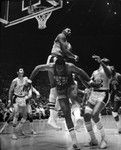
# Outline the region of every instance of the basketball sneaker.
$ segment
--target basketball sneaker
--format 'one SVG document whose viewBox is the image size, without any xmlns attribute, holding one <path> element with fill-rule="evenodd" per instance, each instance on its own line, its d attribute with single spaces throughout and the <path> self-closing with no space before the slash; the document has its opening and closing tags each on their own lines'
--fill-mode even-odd
<svg viewBox="0 0 121 150">
<path fill-rule="evenodd" d="M 49 117 L 48 122 L 49 125 L 58 130 L 62 130 L 62 128 L 56 124 L 55 120 Z"/>
<path fill-rule="evenodd" d="M 100 144 L 100 148 L 103 149 L 107 148 L 107 138 L 102 138 Z"/>
<path fill-rule="evenodd" d="M 19 138 L 14 134 L 10 137 L 14 140 L 17 140 Z"/>
<path fill-rule="evenodd" d="M 81 150 L 81 148 L 79 148 L 76 144 L 72 144 L 74 145 L 72 146 L 74 150 Z"/>
<path fill-rule="evenodd" d="M 84 148 L 85 147 L 98 146 L 98 140 L 97 139 L 93 140 L 95 139 L 92 140 L 88 143 L 84 144 Z"/>
<path fill-rule="evenodd" d="M 31 134 L 36 135 L 37 133 L 33 130 L 32 129 Z"/>
</svg>

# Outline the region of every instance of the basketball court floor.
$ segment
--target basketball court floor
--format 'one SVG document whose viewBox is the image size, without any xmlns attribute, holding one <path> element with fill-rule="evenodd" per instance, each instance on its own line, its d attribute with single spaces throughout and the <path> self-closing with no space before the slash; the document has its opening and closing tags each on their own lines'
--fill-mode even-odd
<svg viewBox="0 0 121 150">
<path fill-rule="evenodd" d="M 47 124 L 47 119 L 39 120 L 34 120 L 34 123 L 35 129 L 37 133 L 36 135 L 31 135 L 30 133 L 29 126 L 29 122 L 27 121 L 24 126 L 23 128 L 26 134 L 27 135 L 23 136 L 18 133 L 20 135 L 19 136 L 18 140 L 13 140 L 11 139 L 11 135 L 12 123 L 10 123 L 6 130 L 1 134 L 0 135 L 0 150 L 73 150 L 71 147 L 71 140 L 65 124 L 65 120 L 62 118 L 61 118 L 57 120 L 58 126 L 59 124 L 62 128 L 62 130 L 61 131 L 57 131 Z M 108 140 L 108 146 L 107 150 L 121 150 L 121 134 L 116 133 L 116 125 L 112 117 L 113 116 L 105 115 L 107 116 L 102 116 L 102 120 L 104 125 Z M 87 150 L 91 149 L 98 150 L 100 149 L 97 147 L 84 147 L 84 144 L 88 142 L 89 140 L 89 136 L 85 129 L 86 128 L 82 125 L 78 131 L 76 131 L 77 138 L 81 148 L 81 150 Z M 94 127 L 95 133 L 99 141 L 100 141 L 100 137 L 96 127 Z M 0 124 L 0 130 L 1 128 L 3 123 Z"/>
</svg>

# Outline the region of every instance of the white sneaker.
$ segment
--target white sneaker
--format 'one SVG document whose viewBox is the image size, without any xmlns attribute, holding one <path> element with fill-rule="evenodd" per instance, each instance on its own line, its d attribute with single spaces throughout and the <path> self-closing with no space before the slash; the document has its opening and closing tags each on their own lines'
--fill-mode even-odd
<svg viewBox="0 0 121 150">
<path fill-rule="evenodd" d="M 14 140 L 17 140 L 18 138 L 14 133 L 11 138 Z"/>
<path fill-rule="evenodd" d="M 52 126 L 54 128 L 58 130 L 62 130 L 62 128 L 56 124 L 55 120 L 50 118 L 48 120 L 48 124 Z"/>
<path fill-rule="evenodd" d="M 21 135 L 25 135 L 25 132 L 21 129 L 23 128 L 18 125 L 16 128 L 17 131 L 21 133 Z"/>
<path fill-rule="evenodd" d="M 21 129 L 20 128 L 20 133 L 24 136 L 25 136 L 25 132 Z"/>
<path fill-rule="evenodd" d="M 33 130 L 32 129 L 31 134 L 36 135 L 37 133 Z"/>
<path fill-rule="evenodd" d="M 102 138 L 101 142 L 100 143 L 100 148 L 103 149 L 107 148 L 107 139 L 106 138 Z"/>
<path fill-rule="evenodd" d="M 22 130 L 23 129 L 18 127 L 17 129 L 20 133 L 21 135 L 25 136 L 25 132 Z"/>
</svg>

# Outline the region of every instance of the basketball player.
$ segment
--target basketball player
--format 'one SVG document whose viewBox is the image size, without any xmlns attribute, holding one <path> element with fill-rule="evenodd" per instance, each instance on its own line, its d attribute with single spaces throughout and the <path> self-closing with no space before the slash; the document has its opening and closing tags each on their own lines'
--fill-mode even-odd
<svg viewBox="0 0 121 150">
<path fill-rule="evenodd" d="M 119 115 L 118 113 L 121 106 L 121 74 L 117 72 L 116 71 L 114 67 L 112 69 L 112 78 L 110 84 L 111 96 L 110 96 L 113 108 L 112 114 L 116 123 L 119 135 L 120 133 L 121 135 L 121 123 L 119 119 Z"/>
<path fill-rule="evenodd" d="M 28 77 L 24 77 L 24 72 L 23 68 L 20 68 L 17 73 L 18 75 L 19 76 L 14 79 L 13 80 L 10 86 L 9 93 L 9 99 L 11 102 L 12 105 L 13 103 L 14 111 L 13 124 L 12 139 L 17 139 L 16 130 L 17 123 L 19 115 L 19 113 L 22 113 L 22 117 L 23 116 L 20 122 L 18 128 L 19 126 L 19 128 L 23 135 L 24 134 L 21 129 L 27 118 L 27 113 L 26 100 L 32 96 L 30 91 L 30 93 L 28 93 L 28 91 L 23 90 L 24 85 L 28 82 Z M 14 99 L 11 98 L 14 96 Z"/>
<path fill-rule="evenodd" d="M 35 130 L 34 132 L 33 121 L 33 117 L 32 110 L 30 102 L 31 100 L 29 99 L 31 99 L 30 97 L 27 101 L 26 99 L 27 105 L 27 112 L 29 117 L 28 117 L 30 124 L 30 129 L 32 134 L 36 134 Z M 4 124 L 0 131 L 0 133 L 3 133 L 7 127 L 10 122 L 10 120 L 11 122 L 14 116 L 14 110 L 13 105 L 11 108 L 10 106 L 10 104 L 8 104 L 9 106 L 7 107 L 10 107 L 9 109 L 10 113 L 9 117 L 8 117 L 6 122 Z M 41 97 L 40 96 L 40 93 L 32 86 L 30 90 L 31 90 L 31 93 L 32 91 L 31 96 L 32 94 L 33 93 L 35 93 L 37 98 Z M 7 102 L 10 103 L 10 100 Z"/>
<path fill-rule="evenodd" d="M 66 122 L 67 127 L 69 131 L 70 135 L 72 139 L 73 148 L 75 149 L 79 149 L 77 145 L 78 145 L 77 139 L 75 134 L 74 127 L 71 116 L 71 110 L 69 100 L 71 93 L 70 94 L 71 90 L 70 89 L 74 84 L 72 75 L 73 73 L 78 75 L 86 82 L 91 86 L 92 85 L 92 81 L 90 84 L 90 79 L 86 72 L 80 68 L 71 63 L 67 63 L 63 58 L 59 58 L 53 63 L 45 64 L 36 66 L 34 70 L 33 71 L 30 76 L 30 80 L 32 81 L 39 71 L 50 71 L 53 75 L 53 79 L 54 77 L 56 87 L 58 100 L 60 105 L 61 109 L 63 112 Z"/>
<path fill-rule="evenodd" d="M 72 47 L 70 43 L 68 41 L 69 36 L 70 38 L 71 33 L 71 29 L 67 28 L 65 28 L 62 32 L 58 34 L 54 41 L 54 43 L 51 51 L 51 55 L 49 55 L 47 62 L 47 64 L 51 62 L 53 62 L 59 57 L 74 59 L 76 61 L 78 61 L 79 57 L 78 56 L 71 53 Z M 60 130 L 62 128 L 60 127 L 56 124 L 56 120 L 55 120 L 57 115 L 57 111 L 55 111 L 55 106 L 57 97 L 57 93 L 56 93 L 54 81 L 53 76 L 51 72 L 48 72 L 49 79 L 51 88 L 50 91 L 49 100 L 50 116 L 48 120 L 48 124 L 49 124 L 55 128 Z M 58 109 L 57 107 L 56 109 Z"/>
<path fill-rule="evenodd" d="M 110 66 L 106 65 L 109 61 L 107 58 L 101 59 L 100 56 L 97 56 L 95 55 L 91 57 L 95 59 L 95 61 L 96 61 L 100 64 L 99 68 L 93 72 L 91 79 L 96 82 L 102 84 L 102 86 L 98 88 L 92 88 L 89 98 L 87 102 L 87 104 L 85 108 L 85 112 L 84 117 L 85 125 L 89 134 L 91 138 L 90 144 L 85 146 L 94 146 L 98 145 L 98 140 L 97 140 L 93 130 L 92 125 L 91 118 L 95 123 L 96 125 L 98 130 L 99 130 L 101 137 L 101 141 L 99 145 L 100 148 L 102 149 L 107 147 L 107 140 L 104 129 L 102 122 L 99 116 L 100 113 L 103 108 L 104 108 L 108 101 L 109 91 L 109 85 L 111 77 L 111 71 Z"/>
</svg>

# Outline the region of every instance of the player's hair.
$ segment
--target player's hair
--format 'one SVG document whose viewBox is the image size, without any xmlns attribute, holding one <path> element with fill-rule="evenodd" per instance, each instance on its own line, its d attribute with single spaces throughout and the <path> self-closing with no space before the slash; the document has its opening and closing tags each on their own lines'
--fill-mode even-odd
<svg viewBox="0 0 121 150">
<path fill-rule="evenodd" d="M 23 72 L 24 74 L 24 69 L 23 68 L 19 68 L 19 71 L 18 69 L 17 74 L 20 74 L 18 73 Z"/>
<path fill-rule="evenodd" d="M 57 59 L 55 63 L 55 65 L 63 65 L 64 66 L 65 65 L 65 61 L 64 58 L 61 57 Z"/>
<path fill-rule="evenodd" d="M 67 27 L 68 28 L 64 28 L 62 31 L 62 32 L 66 32 L 68 30 L 72 31 L 71 30 L 71 29 Z"/>
<path fill-rule="evenodd" d="M 116 72 L 116 68 L 114 66 L 110 66 L 111 68 L 112 76 L 114 76 Z"/>
</svg>

